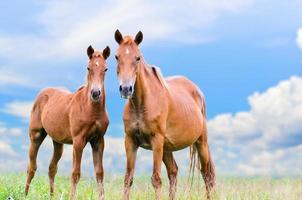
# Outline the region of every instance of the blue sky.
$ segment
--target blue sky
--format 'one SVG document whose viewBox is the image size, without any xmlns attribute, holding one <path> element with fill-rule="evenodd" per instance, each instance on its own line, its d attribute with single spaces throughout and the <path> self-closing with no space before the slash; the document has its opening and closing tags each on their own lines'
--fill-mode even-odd
<svg viewBox="0 0 302 200">
<path fill-rule="evenodd" d="M 105 166 L 114 172 L 123 172 L 125 163 L 116 161 L 124 158 L 122 141 L 123 131 L 121 118 L 125 101 L 119 97 L 116 75 L 116 64 L 113 56 L 117 47 L 113 37 L 114 32 L 118 27 L 123 34 L 135 35 L 140 29 L 144 34 L 144 40 L 141 45 L 141 49 L 147 62 L 159 66 L 165 76 L 180 74 L 188 77 L 200 87 L 206 96 L 210 142 L 218 172 L 224 174 L 256 175 L 261 174 L 279 175 L 300 174 L 302 154 L 302 116 L 296 111 L 301 111 L 302 59 L 302 29 L 302 1 L 278 2 L 270 0 L 262 1 L 250 0 L 242 1 L 238 0 L 220 1 L 216 0 L 188 1 L 171 4 L 167 1 L 144 2 L 136 0 L 126 1 L 35 1 L 1 2 L 0 24 L 0 159 L 11 163 L 17 160 L 21 163 L 12 169 L 0 164 L 0 171 L 14 170 L 19 171 L 25 170 L 28 145 L 27 131 L 29 111 L 31 104 L 40 89 L 50 86 L 63 86 L 73 91 L 84 83 L 87 59 L 86 49 L 90 44 L 102 50 L 108 44 L 113 52 L 108 60 L 109 69 L 106 78 L 107 106 L 111 124 L 106 136 L 108 143 L 106 151 Z M 139 170 L 143 171 L 151 168 L 150 152 L 143 151 L 140 155 L 138 162 L 147 161 Z M 71 150 L 68 146 L 61 171 L 68 171 L 70 167 Z M 51 151 L 49 140 L 41 148 L 41 155 L 49 155 Z M 91 156 L 87 150 L 83 168 L 91 168 Z M 41 171 L 46 170 L 48 163 L 47 156 L 40 158 Z M 275 164 L 284 160 L 296 167 L 290 170 L 285 164 L 279 166 Z M 185 172 L 187 165 L 187 160 L 178 158 Z M 186 155 L 177 156 L 187 158 L 187 151 L 177 153 Z"/>
</svg>

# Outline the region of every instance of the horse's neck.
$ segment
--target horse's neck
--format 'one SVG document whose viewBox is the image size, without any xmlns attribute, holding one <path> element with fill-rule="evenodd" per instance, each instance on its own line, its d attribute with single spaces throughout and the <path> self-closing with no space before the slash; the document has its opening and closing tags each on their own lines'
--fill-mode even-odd
<svg viewBox="0 0 302 200">
<path fill-rule="evenodd" d="M 145 104 L 148 98 L 151 98 L 150 94 L 151 96 L 152 91 L 157 91 L 161 88 L 156 88 L 157 86 L 158 85 L 154 83 L 154 78 L 152 70 L 152 68 L 147 64 L 143 61 L 140 64 L 139 68 L 139 72 L 138 72 L 135 84 L 134 93 L 130 100 L 131 104 L 133 104 L 134 107 L 143 107 Z"/>
</svg>

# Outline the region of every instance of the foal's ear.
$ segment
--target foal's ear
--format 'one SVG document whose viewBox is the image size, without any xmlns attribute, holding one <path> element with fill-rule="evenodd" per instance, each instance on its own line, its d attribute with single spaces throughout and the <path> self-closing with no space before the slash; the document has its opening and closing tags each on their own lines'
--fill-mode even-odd
<svg viewBox="0 0 302 200">
<path fill-rule="evenodd" d="M 115 39 L 118 44 L 121 44 L 123 40 L 123 37 L 119 30 L 117 29 L 115 32 Z"/>
<path fill-rule="evenodd" d="M 103 58 L 106 60 L 110 55 L 110 49 L 108 45 L 105 49 L 104 48 L 102 55 L 103 53 Z"/>
<path fill-rule="evenodd" d="M 91 59 L 92 56 L 94 52 L 94 50 L 91 45 L 87 48 L 87 54 L 90 59 Z"/>
<path fill-rule="evenodd" d="M 137 45 L 138 45 L 142 42 L 143 38 L 143 34 L 140 30 L 135 37 L 135 40 L 134 40 Z"/>
</svg>

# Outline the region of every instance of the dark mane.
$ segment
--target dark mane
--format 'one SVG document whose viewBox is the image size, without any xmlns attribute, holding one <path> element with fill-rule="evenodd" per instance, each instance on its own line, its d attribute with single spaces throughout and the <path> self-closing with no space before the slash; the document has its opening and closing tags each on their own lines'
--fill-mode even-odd
<svg viewBox="0 0 302 200">
<path fill-rule="evenodd" d="M 155 66 L 151 66 L 153 74 L 154 74 L 159 81 L 162 86 L 167 89 L 167 85 L 163 77 L 159 68 Z"/>
<path fill-rule="evenodd" d="M 80 91 L 84 89 L 85 85 L 84 85 L 80 87 L 76 90 L 76 92 Z"/>
</svg>

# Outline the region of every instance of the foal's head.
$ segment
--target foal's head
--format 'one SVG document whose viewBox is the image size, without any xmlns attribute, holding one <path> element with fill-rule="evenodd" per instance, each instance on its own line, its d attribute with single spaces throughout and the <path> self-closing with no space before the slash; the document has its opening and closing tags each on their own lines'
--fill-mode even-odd
<svg viewBox="0 0 302 200">
<path fill-rule="evenodd" d="M 143 35 L 141 31 L 138 32 L 134 39 L 132 37 L 128 36 L 123 37 L 119 30 L 116 30 L 115 35 L 115 39 L 119 46 L 116 53 L 115 57 L 117 61 L 117 73 L 119 81 L 119 90 L 121 94 L 122 98 L 128 98 L 132 95 L 134 90 L 134 86 L 136 79 L 139 63 L 141 60 L 141 56 L 138 45 L 141 43 L 143 39 Z"/>
<path fill-rule="evenodd" d="M 90 91 L 90 95 L 91 99 L 95 102 L 99 101 L 100 96 L 103 91 L 102 90 L 104 83 L 105 72 L 107 71 L 107 66 L 106 59 L 109 57 L 110 53 L 110 49 L 108 46 L 101 52 L 93 49 L 90 45 L 87 49 L 87 54 L 89 58 L 88 64 L 87 68 L 88 72 L 87 76 L 88 88 Z"/>
</svg>

